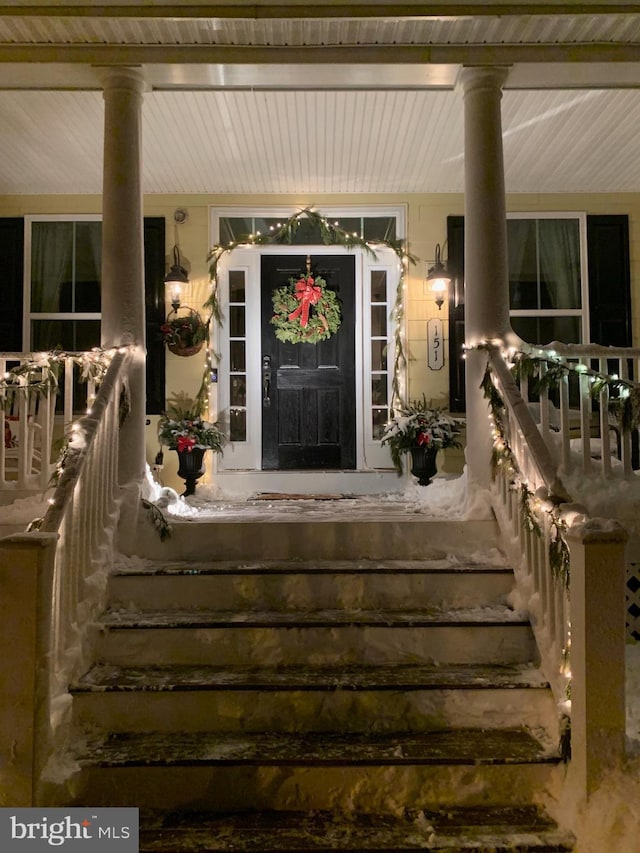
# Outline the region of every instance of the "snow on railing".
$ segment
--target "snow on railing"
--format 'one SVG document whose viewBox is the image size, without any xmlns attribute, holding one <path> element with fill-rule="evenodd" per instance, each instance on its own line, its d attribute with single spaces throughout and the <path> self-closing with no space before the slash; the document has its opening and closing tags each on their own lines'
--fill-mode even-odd
<svg viewBox="0 0 640 853">
<path fill-rule="evenodd" d="M 589 519 L 585 507 L 572 503 L 558 475 L 556 462 L 543 435 L 550 415 L 543 394 L 540 398 L 541 431 L 537 425 L 526 397 L 522 395 L 500 348 L 488 345 L 488 368 L 483 386 L 490 405 L 494 441 L 492 463 L 494 507 L 515 570 L 517 604 L 529 612 L 544 670 L 569 727 L 572 759 L 580 786 L 587 796 L 597 787 L 605 771 L 623 761 L 625 746 L 625 701 L 624 682 L 625 662 L 624 601 L 626 532 L 616 521 Z M 568 394 L 560 388 L 561 429 L 567 428 Z M 588 434 L 585 403 L 582 424 L 586 438 Z M 627 356 L 620 353 L 620 364 Z"/>
<path fill-rule="evenodd" d="M 84 670 L 93 653 L 91 631 L 95 630 L 95 616 L 103 608 L 108 572 L 112 562 L 118 513 L 118 480 L 119 432 L 124 410 L 130 348 L 121 348 L 113 356 L 89 413 L 74 422 L 62 469 L 45 515 L 37 526 L 38 534 L 57 534 L 59 538 L 55 554 L 49 615 L 50 646 L 47 662 L 48 672 L 40 689 L 50 713 L 43 723 L 44 752 L 49 752 L 46 743 L 51 741 L 61 709 L 66 701 L 69 682 Z"/>
<path fill-rule="evenodd" d="M 0 352 L 0 429 L 4 437 L 0 447 L 0 490 L 47 490 L 55 465 L 55 445 L 61 444 L 74 418 L 74 412 L 84 408 L 95 398 L 96 382 L 89 365 L 94 366 L 102 354 L 98 350 L 87 353 L 28 353 Z M 84 382 L 82 400 L 76 399 L 80 381 Z"/>
<path fill-rule="evenodd" d="M 522 558 L 515 567 L 520 588 L 524 594 L 546 671 L 559 701 L 566 699 L 569 665 L 570 629 L 569 606 L 566 586 L 560 573 L 553 570 L 551 560 L 561 521 L 540 508 L 544 501 L 557 506 L 570 499 L 557 475 L 556 466 L 548 449 L 500 351 L 492 348 L 489 353 L 492 379 L 504 406 L 499 424 L 494 423 L 494 445 L 497 455 L 494 471 L 494 497 L 498 499 L 497 515 L 507 539 L 516 544 L 514 555 Z M 510 454 L 501 456 L 508 447 Z"/>
<path fill-rule="evenodd" d="M 531 382 L 525 372 L 521 374 L 520 389 L 524 400 L 529 406 L 562 474 L 581 472 L 608 478 L 633 476 L 633 470 L 640 467 L 637 422 L 625 422 L 625 399 L 631 405 L 637 406 L 640 372 L 640 349 L 571 344 L 555 342 L 546 347 L 523 346 L 521 355 L 534 366 L 538 376 Z"/>
</svg>

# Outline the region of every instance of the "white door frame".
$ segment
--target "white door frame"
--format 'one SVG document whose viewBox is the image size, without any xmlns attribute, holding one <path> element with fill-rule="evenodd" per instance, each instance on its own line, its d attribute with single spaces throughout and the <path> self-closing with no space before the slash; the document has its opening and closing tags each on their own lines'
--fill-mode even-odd
<svg viewBox="0 0 640 853">
<path fill-rule="evenodd" d="M 222 456 L 217 458 L 213 482 L 227 494 L 247 495 L 254 492 L 339 493 L 379 493 L 404 489 L 405 478 L 399 478 L 392 466 L 389 453 L 371 433 L 371 328 L 370 291 L 372 270 L 385 270 L 387 286 L 387 395 L 391 401 L 395 342 L 394 311 L 400 268 L 396 254 L 392 249 L 375 247 L 375 258 L 361 248 L 348 249 L 335 245 L 311 245 L 268 244 L 253 246 L 240 246 L 223 256 L 218 265 L 218 296 L 223 319 L 222 325 L 213 330 L 212 346 L 221 356 L 218 368 L 218 384 L 212 387 L 212 411 L 219 412 L 223 421 L 228 420 L 231 391 L 230 371 L 229 271 L 243 271 L 245 287 L 246 426 L 246 441 L 228 445 Z M 260 279 L 262 255 L 308 255 L 313 256 L 351 254 L 355 257 L 355 291 L 356 469 L 348 471 L 262 471 L 262 419 Z"/>
</svg>

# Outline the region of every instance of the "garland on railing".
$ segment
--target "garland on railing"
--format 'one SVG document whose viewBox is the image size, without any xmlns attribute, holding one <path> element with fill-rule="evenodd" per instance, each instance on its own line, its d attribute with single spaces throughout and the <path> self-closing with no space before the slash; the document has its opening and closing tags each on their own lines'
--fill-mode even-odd
<svg viewBox="0 0 640 853">
<path fill-rule="evenodd" d="M 532 492 L 521 472 L 514 453 L 507 439 L 504 421 L 505 404 L 493 381 L 490 361 L 488 360 L 480 387 L 489 403 L 493 442 L 491 458 L 491 477 L 494 482 L 500 468 L 507 473 L 510 488 L 519 492 L 519 499 L 525 525 L 528 530 L 542 538 L 542 529 L 536 517 L 536 509 L 541 509 L 547 512 L 550 519 L 548 553 L 549 562 L 552 574 L 568 588 L 570 569 L 569 550 L 565 538 L 567 525 L 560 515 L 559 502 L 546 494 Z"/>
<path fill-rule="evenodd" d="M 606 387 L 609 391 L 609 411 L 617 418 L 620 429 L 625 433 L 640 427 L 640 383 L 613 375 L 605 374 L 581 362 L 570 362 L 550 355 L 535 355 L 519 350 L 509 351 L 509 359 L 512 364 L 512 374 L 517 381 L 524 379 L 535 379 L 532 389 L 535 393 L 557 389 L 562 379 L 571 374 L 587 376 L 589 380 L 589 395 L 596 400 Z M 543 365 L 547 370 L 542 370 Z"/>
<path fill-rule="evenodd" d="M 95 348 L 89 351 L 81 353 L 69 353 L 62 350 L 43 352 L 23 360 L 0 377 L 0 399 L 5 404 L 10 403 L 15 393 L 24 392 L 39 395 L 47 391 L 57 391 L 59 382 L 60 365 L 69 360 L 80 367 L 80 381 L 86 382 L 92 381 L 98 384 L 103 380 L 116 349 L 108 349 Z"/>
<path fill-rule="evenodd" d="M 150 520 L 154 527 L 157 531 L 161 541 L 163 541 L 171 536 L 172 532 L 172 528 L 161 509 L 154 503 L 144 498 L 141 498 L 142 507 L 147 511 Z"/>
<path fill-rule="evenodd" d="M 207 257 L 212 285 L 212 294 L 203 306 L 210 309 L 214 318 L 219 322 L 221 321 L 217 292 L 218 269 L 221 259 L 227 254 L 240 247 L 265 245 L 292 244 L 303 217 L 319 230 L 323 245 L 334 245 L 349 249 L 360 248 L 376 259 L 375 247 L 391 249 L 397 256 L 400 267 L 400 274 L 392 315 L 395 322 L 394 342 L 395 346 L 394 370 L 392 380 L 392 405 L 404 403 L 400 387 L 400 375 L 407 362 L 402 331 L 402 320 L 404 316 L 404 287 L 407 265 L 417 263 L 417 258 L 408 252 L 405 240 L 366 240 L 356 233 L 349 232 L 328 220 L 325 216 L 312 208 L 306 207 L 294 214 L 286 221 L 275 226 L 271 226 L 269 234 L 250 234 L 245 241 L 231 241 L 226 244 L 217 244 L 212 247 Z"/>
</svg>

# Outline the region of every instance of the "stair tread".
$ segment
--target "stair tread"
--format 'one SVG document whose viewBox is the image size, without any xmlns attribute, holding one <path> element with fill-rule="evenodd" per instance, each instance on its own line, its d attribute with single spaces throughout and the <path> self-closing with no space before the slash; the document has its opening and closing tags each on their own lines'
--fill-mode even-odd
<svg viewBox="0 0 640 853">
<path fill-rule="evenodd" d="M 507 625 L 511 626 L 528 625 L 529 621 L 526 615 L 505 605 L 492 605 L 487 607 L 442 609 L 431 607 L 415 611 L 399 610 L 361 610 L 331 609 L 311 611 L 260 611 L 256 610 L 232 611 L 186 610 L 141 611 L 114 608 L 106 610 L 100 621 L 106 627 L 113 629 L 140 628 L 193 628 L 253 627 L 331 627 L 348 626 L 405 627 Z"/>
<path fill-rule="evenodd" d="M 93 666 L 72 688 L 71 692 L 105 692 L 223 690 L 251 690 L 280 691 L 287 690 L 324 691 L 460 689 L 548 688 L 548 683 L 538 668 L 532 664 L 471 664 L 368 666 L 324 666 L 311 668 L 307 665 L 291 665 L 278 667 L 177 665 L 127 667 L 104 663 Z"/>
<path fill-rule="evenodd" d="M 458 562 L 447 558 L 436 560 L 386 560 L 264 561 L 169 561 L 165 562 L 157 561 L 145 563 L 137 561 L 117 564 L 112 574 L 117 577 L 239 575 L 334 574 L 477 574 L 513 574 L 513 568 L 506 566 L 468 561 Z"/>
<path fill-rule="evenodd" d="M 323 812 L 308 813 L 292 812 L 251 812 L 226 815 L 192 812 L 154 813 L 140 812 L 140 853 L 221 853 L 240 850 L 273 853 L 277 851 L 361 851 L 445 850 L 463 852 L 523 850 L 534 851 L 572 851 L 574 839 L 569 833 L 558 828 L 555 822 L 533 807 L 505 807 L 499 808 L 448 809 L 444 811 L 413 811 L 400 818 L 374 815 L 346 815 Z"/>
<path fill-rule="evenodd" d="M 243 765 L 258 766 L 333 766 L 480 765 L 556 763 L 560 760 L 557 747 L 543 743 L 524 728 L 509 729 L 461 729 L 435 730 L 423 733 L 348 734 L 306 733 L 285 734 L 271 733 L 248 734 L 195 732 L 176 732 L 112 733 L 101 740 L 88 742 L 76 757 L 81 765 L 120 767 L 145 766 Z"/>
</svg>

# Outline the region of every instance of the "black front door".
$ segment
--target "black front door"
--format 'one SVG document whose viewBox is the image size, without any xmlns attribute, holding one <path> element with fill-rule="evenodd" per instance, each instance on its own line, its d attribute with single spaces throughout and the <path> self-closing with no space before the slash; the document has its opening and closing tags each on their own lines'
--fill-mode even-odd
<svg viewBox="0 0 640 853">
<path fill-rule="evenodd" d="M 262 468 L 268 470 L 354 469 L 356 464 L 355 419 L 355 256 L 311 256 L 311 273 L 326 280 L 327 288 L 336 293 L 340 302 L 341 326 L 328 340 L 316 344 L 302 343 L 283 343 L 277 339 L 271 319 L 273 315 L 272 293 L 306 271 L 307 256 L 270 256 L 261 258 L 262 362 L 263 373 L 262 430 Z"/>
</svg>

